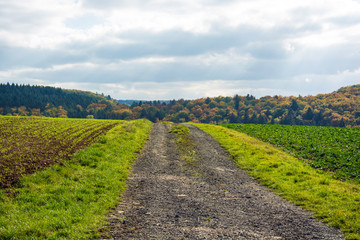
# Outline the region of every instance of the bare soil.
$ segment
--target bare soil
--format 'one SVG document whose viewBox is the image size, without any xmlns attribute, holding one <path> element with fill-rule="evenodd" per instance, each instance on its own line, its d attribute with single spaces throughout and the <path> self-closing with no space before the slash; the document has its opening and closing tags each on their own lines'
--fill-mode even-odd
<svg viewBox="0 0 360 240">
<path fill-rule="evenodd" d="M 176 143 L 176 136 L 169 133 L 169 126 L 165 124 L 155 124 L 151 133 L 150 138 L 142 153 L 133 166 L 132 175 L 128 182 L 128 189 L 123 195 L 123 199 L 110 215 L 108 229 L 102 233 L 102 239 L 328 239 L 344 239 L 340 231 L 329 227 L 311 218 L 312 214 L 297 207 L 285 201 L 268 189 L 260 185 L 243 171 L 237 168 L 220 145 L 208 135 L 194 126 L 189 126 L 191 133 L 191 139 L 196 145 L 195 149 L 197 158 L 195 164 L 189 164 L 181 158 Z"/>
<path fill-rule="evenodd" d="M 18 136 L 18 141 L 6 144 L 7 151 L 0 152 L 0 188 L 8 188 L 13 186 L 24 176 L 42 170 L 55 164 L 64 164 L 64 161 L 70 160 L 74 153 L 89 146 L 97 140 L 100 135 L 105 133 L 118 124 L 119 123 L 113 123 L 93 131 L 87 136 L 83 138 L 81 133 L 72 139 L 69 139 L 65 137 L 56 139 L 55 137 L 50 138 L 38 137 L 32 135 L 32 130 L 28 132 L 24 132 L 23 135 Z M 49 130 L 48 128 L 43 131 Z"/>
</svg>

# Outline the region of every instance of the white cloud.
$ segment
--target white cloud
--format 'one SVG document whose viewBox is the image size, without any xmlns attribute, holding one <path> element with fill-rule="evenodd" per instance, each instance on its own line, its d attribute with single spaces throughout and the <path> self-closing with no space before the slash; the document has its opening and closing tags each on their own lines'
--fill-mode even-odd
<svg viewBox="0 0 360 240">
<path fill-rule="evenodd" d="M 332 26 L 328 26 L 320 32 L 315 33 L 296 38 L 291 40 L 295 43 L 302 45 L 306 47 L 317 48 L 326 48 L 330 47 L 334 45 L 346 44 L 350 42 L 354 42 L 354 38 L 355 39 L 360 37 L 360 24 L 355 25 L 347 27 Z"/>
<path fill-rule="evenodd" d="M 323 1 L 295 0 L 291 1 L 279 0 L 270 1 L 266 0 L 148 0 L 101 1 L 93 0 L 61 0 L 47 1 L 43 0 L 11 1 L 0 0 L 0 81 L 5 82 L 12 81 L 20 83 L 40 83 L 89 90 L 102 90 L 120 98 L 142 98 L 142 96 L 159 99 L 180 98 L 192 98 L 204 96 L 229 95 L 248 92 L 258 96 L 276 94 L 304 94 L 332 90 L 345 84 L 359 83 L 360 55 L 360 2 L 353 0 L 333 0 Z"/>
<path fill-rule="evenodd" d="M 9 44 L 22 45 L 28 47 L 55 47 L 64 43 L 81 38 L 91 38 L 98 34 L 102 37 L 112 33 L 118 33 L 131 30 L 144 30 L 157 32 L 178 29 L 194 33 L 204 34 L 213 30 L 213 26 L 226 26 L 235 28 L 243 25 L 269 29 L 283 25 L 289 25 L 296 28 L 309 24 L 320 24 L 323 28 L 323 33 L 300 37 L 299 42 L 321 41 L 332 35 L 331 18 L 358 14 L 360 8 L 358 3 L 350 0 L 340 2 L 333 0 L 324 2 L 304 1 L 289 1 L 277 0 L 269 2 L 265 0 L 245 1 L 231 1 L 226 4 L 207 4 L 209 1 L 125 1 L 113 1 L 96 3 L 96 8 L 87 8 L 87 6 L 94 6 L 95 2 L 88 1 L 78 2 L 69 0 L 57 1 L 31 0 L 26 2 L 6 2 L 1 19 L 7 31 L 2 32 L 1 37 Z M 299 9 L 305 9 L 303 19 L 294 18 L 293 12 Z M 77 20 L 79 24 L 74 29 L 70 23 Z"/>
</svg>

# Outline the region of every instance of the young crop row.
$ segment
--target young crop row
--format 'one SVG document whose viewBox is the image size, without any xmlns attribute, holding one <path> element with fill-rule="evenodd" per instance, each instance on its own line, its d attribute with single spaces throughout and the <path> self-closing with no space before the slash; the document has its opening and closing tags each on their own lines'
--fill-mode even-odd
<svg viewBox="0 0 360 240">
<path fill-rule="evenodd" d="M 295 156 L 309 161 L 309 163 L 312 167 L 327 171 L 333 172 L 336 178 L 347 180 L 351 179 L 356 182 L 360 183 L 360 128 L 348 128 L 326 127 L 302 126 L 276 125 L 244 124 L 221 124 L 222 126 L 242 132 L 259 139 L 277 146 L 289 152 Z"/>
<path fill-rule="evenodd" d="M 119 121 L 82 119 L 64 119 L 25 117 L 0 117 L 0 187 L 7 187 L 16 182 L 23 175 L 31 173 L 67 159 L 78 150 L 84 148 L 97 140 L 99 136 L 119 123 Z"/>
</svg>

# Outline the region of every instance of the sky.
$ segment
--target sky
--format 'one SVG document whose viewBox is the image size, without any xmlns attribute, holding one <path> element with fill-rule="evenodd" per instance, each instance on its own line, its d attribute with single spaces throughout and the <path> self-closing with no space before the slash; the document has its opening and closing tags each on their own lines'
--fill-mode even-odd
<svg viewBox="0 0 360 240">
<path fill-rule="evenodd" d="M 360 0 L 173 0 L 34 0 L 18 1 L 0 0 L 0 83 L 10 83 L 53 86 L 69 89 L 76 89 L 103 93 L 117 99 L 163 100 L 172 99 L 193 99 L 205 97 L 244 95 L 251 94 L 257 97 L 269 95 L 303 96 L 334 92 L 341 87 L 360 83 Z"/>
</svg>

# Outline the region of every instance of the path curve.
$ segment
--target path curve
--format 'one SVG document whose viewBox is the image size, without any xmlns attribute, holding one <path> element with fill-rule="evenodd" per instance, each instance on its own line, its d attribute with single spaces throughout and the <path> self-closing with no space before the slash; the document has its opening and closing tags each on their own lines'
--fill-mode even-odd
<svg viewBox="0 0 360 240">
<path fill-rule="evenodd" d="M 132 175 L 128 182 L 128 189 L 123 195 L 123 200 L 111 214 L 109 220 L 109 231 L 102 233 L 102 239 L 328 239 L 344 239 L 339 230 L 330 228 L 311 218 L 311 213 L 303 210 L 285 201 L 268 189 L 260 185 L 243 171 L 235 167 L 232 161 L 218 143 L 207 134 L 193 126 L 188 126 L 191 131 L 191 139 L 196 145 L 197 160 L 195 164 L 188 164 L 180 158 L 176 145 L 175 136 L 169 133 L 169 126 L 165 124 L 154 124 L 149 140 L 133 167 Z"/>
</svg>

